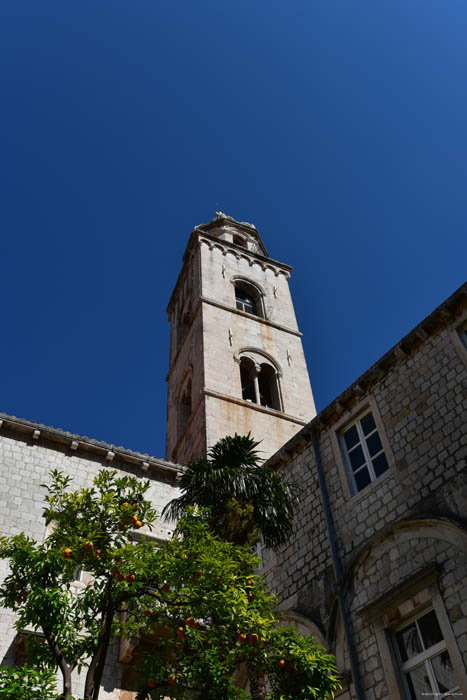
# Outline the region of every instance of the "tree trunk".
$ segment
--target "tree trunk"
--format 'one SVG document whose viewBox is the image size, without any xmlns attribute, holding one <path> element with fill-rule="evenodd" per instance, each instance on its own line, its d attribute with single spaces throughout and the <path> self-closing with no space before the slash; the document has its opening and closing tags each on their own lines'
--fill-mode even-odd
<svg viewBox="0 0 467 700">
<path fill-rule="evenodd" d="M 250 668 L 249 671 L 250 693 L 253 700 L 267 700 L 267 693 L 266 684 L 264 676 L 254 669 Z"/>
<path fill-rule="evenodd" d="M 88 668 L 85 685 L 84 696 L 84 700 L 98 700 L 103 672 L 111 637 L 111 633 L 113 614 L 109 609 L 104 615 L 101 636 L 95 653 Z"/>
<path fill-rule="evenodd" d="M 63 691 L 58 700 L 68 700 L 72 695 L 72 686 L 71 667 L 67 664 L 61 651 L 51 634 L 44 628 L 43 629 L 47 643 L 55 658 L 62 674 L 63 684 Z"/>
</svg>

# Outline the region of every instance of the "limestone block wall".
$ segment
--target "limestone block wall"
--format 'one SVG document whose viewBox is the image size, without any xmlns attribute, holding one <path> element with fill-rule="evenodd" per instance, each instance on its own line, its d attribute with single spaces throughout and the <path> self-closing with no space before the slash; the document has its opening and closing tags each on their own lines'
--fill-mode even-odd
<svg viewBox="0 0 467 700">
<path fill-rule="evenodd" d="M 281 271 L 279 266 L 274 265 L 274 260 L 269 264 L 260 259 L 256 259 L 253 255 L 243 254 L 239 251 L 230 250 L 220 243 L 214 245 L 201 242 L 200 249 L 202 288 L 201 292 L 204 297 L 235 308 L 235 291 L 233 281 L 237 276 L 257 284 L 265 295 L 264 300 L 265 316 L 268 320 L 296 331 L 298 330 L 295 314 L 288 283 L 288 275 Z"/>
<path fill-rule="evenodd" d="M 461 346 L 457 332 L 462 316 L 419 341 L 405 357 L 401 350 L 398 361 L 362 392 L 363 381 L 357 380 L 352 396 L 336 400 L 333 419 L 324 428 L 319 416 L 281 451 L 281 459 L 288 478 L 301 485 L 302 501 L 296 520 L 296 531 L 292 542 L 276 556 L 276 566 L 268 571 L 268 580 L 292 609 L 312 619 L 325 634 L 329 645 L 336 652 L 342 669 L 350 669 L 330 583 L 335 579 L 310 434 L 315 422 L 319 434 L 318 443 L 335 531 L 338 553 L 345 575 L 344 595 L 356 644 L 366 698 L 400 698 L 377 637 L 378 620 L 366 621 L 360 611 L 372 601 L 390 596 L 391 592 L 429 563 L 437 563 L 440 569 L 436 585 L 442 610 L 446 616 L 445 626 L 460 656 L 456 661 L 459 674 L 465 674 L 467 667 L 467 535 L 466 524 L 467 502 L 467 349 Z M 376 418 L 389 464 L 387 471 L 359 493 L 353 495 L 337 436 L 353 419 L 369 408 Z"/>
<path fill-rule="evenodd" d="M 242 394 L 238 359 L 241 351 L 247 349 L 263 351 L 275 362 L 279 369 L 279 381 L 283 404 L 283 412 L 305 422 L 311 419 L 316 413 L 300 337 L 257 322 L 254 318 L 227 312 L 213 305 L 203 304 L 203 322 L 204 372 L 206 389 L 242 399 Z M 229 340 L 229 327 L 231 331 L 231 340 Z"/>
<path fill-rule="evenodd" d="M 0 434 L 0 536 L 11 536 L 22 532 L 38 541 L 43 541 L 45 534 L 45 523 L 43 515 L 45 490 L 40 485 L 49 481 L 49 472 L 53 469 L 58 469 L 73 477 L 72 489 L 91 487 L 94 477 L 101 468 L 116 469 L 124 475 L 131 475 L 149 479 L 151 483 L 148 495 L 159 513 L 167 502 L 178 495 L 179 491 L 173 484 L 173 479 L 165 478 L 162 473 L 149 471 L 144 475 L 138 467 L 115 460 L 111 464 L 92 455 L 71 452 L 69 448 L 37 441 L 28 437 L 23 437 L 2 427 Z M 125 667 L 119 663 L 119 645 L 115 644 L 111 651 L 103 684 L 102 699 L 107 700 L 122 700 L 131 696 L 120 694 L 121 680 Z M 14 663 L 15 649 L 14 613 L 1 609 L 0 614 L 0 663 Z M 170 536 L 171 525 L 159 520 L 150 535 L 162 538 Z M 7 572 L 6 560 L 0 560 L 0 576 L 3 580 Z M 78 686 L 74 692 L 78 697 L 83 687 Z"/>
<path fill-rule="evenodd" d="M 198 306 L 197 312 L 191 326 L 185 336 L 169 372 L 168 381 L 167 425 L 166 440 L 166 458 L 181 464 L 186 463 L 188 457 L 192 459 L 205 453 L 206 444 L 205 439 L 205 414 L 203 402 L 204 377 L 203 350 L 203 332 L 202 309 Z M 181 435 L 179 435 L 179 417 L 181 393 L 187 380 L 191 381 L 192 418 L 187 425 L 182 445 L 178 447 Z"/>
</svg>

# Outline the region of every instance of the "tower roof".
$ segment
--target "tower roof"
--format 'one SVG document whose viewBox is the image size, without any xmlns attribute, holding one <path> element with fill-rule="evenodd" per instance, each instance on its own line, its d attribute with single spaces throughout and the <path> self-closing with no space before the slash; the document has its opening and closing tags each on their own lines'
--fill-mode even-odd
<svg viewBox="0 0 467 700">
<path fill-rule="evenodd" d="M 246 238 L 250 243 L 254 242 L 257 248 L 256 252 L 268 258 L 268 254 L 259 232 L 254 225 L 248 222 L 241 222 L 236 220 L 232 217 L 222 212 L 216 212 L 215 216 L 212 220 L 205 224 L 201 224 L 195 227 L 196 230 L 200 230 L 211 235 L 222 237 L 226 233 L 237 235 L 243 240 Z"/>
</svg>

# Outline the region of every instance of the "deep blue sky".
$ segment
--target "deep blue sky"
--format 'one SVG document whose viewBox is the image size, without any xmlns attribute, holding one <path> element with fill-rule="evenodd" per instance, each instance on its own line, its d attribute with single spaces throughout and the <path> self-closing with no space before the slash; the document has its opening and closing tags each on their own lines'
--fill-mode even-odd
<svg viewBox="0 0 467 700">
<path fill-rule="evenodd" d="M 216 206 L 236 218 L 256 223 L 272 257 L 294 265 L 292 290 L 318 409 L 322 408 L 464 281 L 467 255 L 466 211 L 467 117 L 467 6 L 464 0 L 390 0 L 310 0 L 284 1 L 154 0 L 0 0 L 1 134 L 0 175 L 1 277 L 1 411 L 164 456 L 168 328 L 165 311 L 191 228 L 212 218 Z"/>
</svg>

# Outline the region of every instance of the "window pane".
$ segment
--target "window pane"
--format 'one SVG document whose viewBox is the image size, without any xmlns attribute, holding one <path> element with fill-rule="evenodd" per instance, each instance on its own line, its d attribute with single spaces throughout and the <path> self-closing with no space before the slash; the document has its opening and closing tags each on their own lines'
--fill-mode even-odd
<svg viewBox="0 0 467 700">
<path fill-rule="evenodd" d="M 382 450 L 382 444 L 378 432 L 374 432 L 370 437 L 366 439 L 366 442 L 370 455 L 373 456 Z"/>
<path fill-rule="evenodd" d="M 413 623 L 397 633 L 396 637 L 401 657 L 403 662 L 414 656 L 422 651 L 422 647 L 415 623 Z"/>
<path fill-rule="evenodd" d="M 418 623 L 424 645 L 426 649 L 441 641 L 443 637 L 434 611 L 430 611 L 427 615 L 425 615 L 418 620 Z"/>
<path fill-rule="evenodd" d="M 449 655 L 447 651 L 444 651 L 443 653 L 431 659 L 432 665 L 439 688 L 439 692 L 444 693 L 448 692 L 449 690 L 453 690 L 457 687 L 457 683 Z"/>
<path fill-rule="evenodd" d="M 433 689 L 430 683 L 426 666 L 423 664 L 406 675 L 412 700 L 425 700 L 429 697 L 434 697 Z"/>
<path fill-rule="evenodd" d="M 351 464 L 353 472 L 354 471 L 365 463 L 365 459 L 363 451 L 360 445 L 353 450 L 349 453 L 349 457 Z"/>
<path fill-rule="evenodd" d="M 356 426 L 352 426 L 351 428 L 344 433 L 344 438 L 347 448 L 350 449 L 354 446 L 359 442 L 359 438 Z"/>
<path fill-rule="evenodd" d="M 376 477 L 380 476 L 383 473 L 388 469 L 388 464 L 384 453 L 379 455 L 379 456 L 372 460 L 372 462 Z"/>
<path fill-rule="evenodd" d="M 355 482 L 357 491 L 361 491 L 364 488 L 370 483 L 371 483 L 371 479 L 367 468 L 365 467 L 355 474 L 354 475 Z"/>
<path fill-rule="evenodd" d="M 361 422 L 362 427 L 364 434 L 365 435 L 367 435 L 371 432 L 376 428 L 375 422 L 371 412 L 370 412 L 363 417 L 360 422 Z"/>
</svg>

